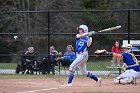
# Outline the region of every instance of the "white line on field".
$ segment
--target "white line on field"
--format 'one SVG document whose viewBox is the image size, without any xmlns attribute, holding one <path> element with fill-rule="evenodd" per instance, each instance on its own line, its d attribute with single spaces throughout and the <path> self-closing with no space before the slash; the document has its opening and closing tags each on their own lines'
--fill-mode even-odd
<svg viewBox="0 0 140 93">
<path fill-rule="evenodd" d="M 33 93 L 43 91 L 55 90 L 60 89 L 65 87 L 66 86 L 62 86 L 60 87 L 54 88 L 42 89 L 29 91 L 19 92 L 14 92 L 17 93 Z"/>
</svg>

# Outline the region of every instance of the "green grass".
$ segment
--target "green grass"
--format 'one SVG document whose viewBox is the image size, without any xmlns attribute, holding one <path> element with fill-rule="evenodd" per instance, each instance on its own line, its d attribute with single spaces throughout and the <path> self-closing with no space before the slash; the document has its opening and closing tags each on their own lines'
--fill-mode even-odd
<svg viewBox="0 0 140 93">
<path fill-rule="evenodd" d="M 67 78 L 67 75 L 50 75 L 52 74 L 48 75 L 49 74 L 41 75 L 35 75 L 23 74 L 25 75 L 21 74 L 0 74 L 0 79 L 41 79 L 54 78 Z M 111 79 L 116 78 L 114 76 L 110 77 L 106 76 L 102 75 L 104 76 L 98 76 L 101 77 L 104 79 Z M 81 76 L 75 76 L 75 78 L 85 78 L 85 76 L 83 75 L 79 75 Z"/>
<path fill-rule="evenodd" d="M 91 62 L 87 62 L 87 69 L 90 70 L 96 70 L 94 71 L 99 70 L 97 71 L 101 70 L 99 71 L 108 70 L 107 68 L 106 70 L 106 66 L 109 66 L 111 64 L 106 60 L 104 61 L 97 61 Z"/>
<path fill-rule="evenodd" d="M 43 79 L 50 77 L 55 77 L 52 75 L 35 75 L 23 74 L 25 75 L 21 74 L 0 74 L 0 79 L 36 79 L 45 78 Z M 56 75 L 56 77 L 57 77 L 57 76 Z"/>
<path fill-rule="evenodd" d="M 110 60 L 94 60 L 94 61 L 91 60 L 91 61 L 88 61 L 86 64 L 87 64 L 87 68 L 88 70 L 91 70 L 91 71 L 94 70 L 94 71 L 108 71 L 109 69 L 106 68 L 106 66 L 110 66 L 111 64 Z M 15 69 L 16 68 L 16 63 L 0 63 L 0 69 Z M 58 66 L 55 67 L 58 70 L 59 68 Z M 61 69 L 63 69 L 62 66 Z M 114 70 L 117 70 L 117 69 L 114 69 Z M 113 69 L 112 69 L 113 70 Z"/>
<path fill-rule="evenodd" d="M 109 70 L 114 71 L 118 71 L 118 69 L 110 69 L 106 68 L 106 66 L 110 66 L 111 65 L 111 61 L 109 60 L 96 60 L 92 61 L 88 61 L 86 64 L 87 66 L 87 70 L 94 71 L 92 70 L 97 71 L 108 71 Z M 58 67 L 55 68 L 58 69 Z M 61 69 L 63 69 L 62 66 Z"/>
<path fill-rule="evenodd" d="M 0 69 L 15 69 L 16 67 L 16 63 L 0 63 Z"/>
</svg>

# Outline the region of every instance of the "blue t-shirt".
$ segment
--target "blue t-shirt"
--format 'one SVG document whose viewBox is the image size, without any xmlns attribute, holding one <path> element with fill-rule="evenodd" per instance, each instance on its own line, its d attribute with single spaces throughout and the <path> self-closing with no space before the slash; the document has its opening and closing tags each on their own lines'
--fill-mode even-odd
<svg viewBox="0 0 140 93">
<path fill-rule="evenodd" d="M 83 52 L 86 47 L 87 49 L 87 45 L 88 37 L 86 36 L 82 38 L 76 38 L 76 52 Z"/>
<path fill-rule="evenodd" d="M 76 56 L 75 52 L 65 52 L 64 55 L 64 60 L 68 60 L 67 59 L 71 61 L 69 62 L 73 62 L 76 58 Z"/>
<path fill-rule="evenodd" d="M 135 65 L 136 63 L 136 59 L 134 55 L 135 54 L 123 52 L 122 54 L 123 58 L 123 62 L 126 63 L 127 66 Z M 134 69 L 136 71 L 140 71 L 140 67 L 138 66 L 133 66 L 126 69 Z"/>
</svg>

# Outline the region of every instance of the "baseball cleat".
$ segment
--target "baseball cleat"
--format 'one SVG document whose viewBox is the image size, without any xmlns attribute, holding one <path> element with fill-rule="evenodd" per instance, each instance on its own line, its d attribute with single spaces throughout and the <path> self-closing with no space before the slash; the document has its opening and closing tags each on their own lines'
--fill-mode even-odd
<svg viewBox="0 0 140 93">
<path fill-rule="evenodd" d="M 114 79 L 114 84 L 120 84 L 120 80 L 116 79 Z"/>
<path fill-rule="evenodd" d="M 102 78 L 98 78 L 97 85 L 97 87 L 100 87 L 102 82 Z"/>
<path fill-rule="evenodd" d="M 72 83 L 69 84 L 67 83 L 60 86 L 67 87 L 72 87 Z"/>
</svg>

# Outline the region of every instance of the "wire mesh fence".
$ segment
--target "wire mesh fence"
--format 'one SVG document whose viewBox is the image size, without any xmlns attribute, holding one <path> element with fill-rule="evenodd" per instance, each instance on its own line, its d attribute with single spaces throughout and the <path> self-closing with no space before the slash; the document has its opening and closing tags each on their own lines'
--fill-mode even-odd
<svg viewBox="0 0 140 93">
<path fill-rule="evenodd" d="M 139 25 L 139 21 L 136 19 L 140 17 L 139 16 L 140 10 L 96 10 L 91 11 L 91 10 L 84 11 L 80 10 L 82 11 L 13 11 L 1 12 L 0 21 L 0 50 L 1 48 L 0 55 L 0 68 L 2 72 L 0 73 L 9 73 L 9 70 L 7 72 L 7 69 L 11 70 L 13 74 L 15 74 L 15 70 L 22 53 L 27 51 L 28 47 L 34 47 L 34 50 L 37 54 L 37 61 L 42 61 L 45 55 L 49 53 L 50 46 L 55 46 L 55 47 L 58 52 L 62 52 L 62 55 L 66 50 L 66 46 L 70 44 L 71 45 L 75 48 L 75 36 L 77 32 L 77 27 L 82 24 L 86 24 L 89 28 L 90 31 L 97 31 L 119 25 L 123 26 L 122 27 L 121 29 L 102 33 L 97 33 L 91 37 L 93 37 L 93 43 L 91 47 L 89 47 L 89 54 L 90 56 L 87 65 L 87 69 L 91 71 L 97 71 L 98 73 L 102 73 L 102 71 L 108 71 L 110 70 L 105 67 L 111 65 L 112 56 L 109 56 L 97 57 L 94 55 L 94 51 L 98 49 L 105 49 L 109 51 L 111 51 L 111 49 L 113 45 L 116 40 L 120 40 L 122 45 L 123 44 L 123 40 L 128 40 L 129 44 L 130 40 L 134 40 L 133 43 L 136 40 L 140 40 Z M 61 64 L 57 64 L 56 68 L 56 72 L 60 73 L 64 69 L 62 67 L 60 68 Z M 14 36 L 18 36 L 15 39 Z M 139 52 L 138 54 L 138 60 L 139 58 Z M 139 48 L 139 43 L 138 46 L 135 46 Z M 107 72 L 103 72 L 104 74 Z"/>
</svg>

